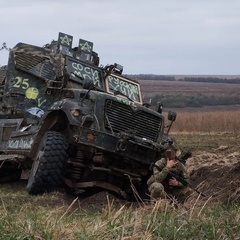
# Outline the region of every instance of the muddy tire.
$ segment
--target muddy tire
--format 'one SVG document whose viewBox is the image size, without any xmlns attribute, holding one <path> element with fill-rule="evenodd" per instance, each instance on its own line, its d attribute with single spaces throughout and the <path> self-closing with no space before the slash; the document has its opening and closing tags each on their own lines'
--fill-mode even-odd
<svg viewBox="0 0 240 240">
<path fill-rule="evenodd" d="M 61 177 L 65 163 L 68 158 L 67 150 L 68 148 L 68 143 L 64 135 L 58 132 L 53 131 L 49 131 L 45 133 L 40 144 L 33 163 L 27 186 L 27 191 L 31 194 L 39 194 L 51 191 L 55 189 L 60 186 L 61 182 Z"/>
</svg>

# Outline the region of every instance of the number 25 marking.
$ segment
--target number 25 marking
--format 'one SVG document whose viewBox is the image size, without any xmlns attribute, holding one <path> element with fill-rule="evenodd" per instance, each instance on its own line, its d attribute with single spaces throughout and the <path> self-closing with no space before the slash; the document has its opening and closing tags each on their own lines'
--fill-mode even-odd
<svg viewBox="0 0 240 240">
<path fill-rule="evenodd" d="M 13 86 L 17 88 L 21 88 L 20 87 L 23 89 L 28 89 L 29 87 L 29 81 L 28 83 L 29 79 L 24 79 L 21 77 L 17 77 L 15 78 L 17 81 Z"/>
</svg>

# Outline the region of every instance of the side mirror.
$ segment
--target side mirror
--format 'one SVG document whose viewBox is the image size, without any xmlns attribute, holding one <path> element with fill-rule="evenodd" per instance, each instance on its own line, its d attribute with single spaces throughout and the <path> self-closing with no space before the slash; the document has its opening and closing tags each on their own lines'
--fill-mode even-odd
<svg viewBox="0 0 240 240">
<path fill-rule="evenodd" d="M 171 110 L 169 110 L 168 115 L 168 120 L 172 122 L 176 120 L 177 113 L 175 111 Z"/>
</svg>

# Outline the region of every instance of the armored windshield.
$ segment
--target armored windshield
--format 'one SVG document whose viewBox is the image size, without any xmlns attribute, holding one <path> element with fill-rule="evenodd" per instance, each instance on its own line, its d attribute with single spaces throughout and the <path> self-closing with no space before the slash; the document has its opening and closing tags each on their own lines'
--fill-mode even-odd
<svg viewBox="0 0 240 240">
<path fill-rule="evenodd" d="M 80 61 L 75 60 L 77 59 L 68 58 L 67 61 L 67 71 L 70 77 L 70 80 L 82 84 L 84 79 L 93 81 L 94 85 L 98 88 L 103 89 L 103 83 L 102 70 L 99 68 L 93 65 L 87 64 L 86 62 Z"/>
<path fill-rule="evenodd" d="M 124 96 L 129 99 L 136 102 L 142 103 L 142 98 L 141 94 L 140 87 L 139 83 L 129 79 L 122 77 L 124 76 L 120 76 L 113 74 L 106 76 L 106 83 L 107 91 L 113 94 L 118 95 Z"/>
</svg>

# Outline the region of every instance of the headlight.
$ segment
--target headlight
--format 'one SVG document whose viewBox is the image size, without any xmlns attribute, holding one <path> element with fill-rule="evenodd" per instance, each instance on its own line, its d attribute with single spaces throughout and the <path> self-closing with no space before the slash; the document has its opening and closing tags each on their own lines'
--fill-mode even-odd
<svg viewBox="0 0 240 240">
<path fill-rule="evenodd" d="M 79 117 L 80 115 L 80 111 L 77 109 L 70 109 L 70 112 L 73 117 Z"/>
</svg>

